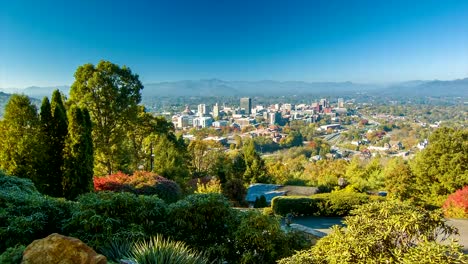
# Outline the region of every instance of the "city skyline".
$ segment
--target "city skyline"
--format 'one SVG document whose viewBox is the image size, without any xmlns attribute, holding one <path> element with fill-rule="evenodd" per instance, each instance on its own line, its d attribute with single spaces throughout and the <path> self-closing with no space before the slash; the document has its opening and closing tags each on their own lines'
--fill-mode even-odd
<svg viewBox="0 0 468 264">
<path fill-rule="evenodd" d="M 97 64 L 101 59 L 128 66 L 139 75 L 143 83 L 168 81 L 212 79 L 256 81 L 261 80 L 318 82 L 322 81 L 339 82 L 348 81 L 360 83 L 393 82 L 412 80 L 449 80 L 467 78 L 468 68 L 468 2 L 464 1 L 369 1 L 290 1 L 286 4 L 279 1 L 207 1 L 188 2 L 190 1 L 155 2 L 137 1 L 130 3 L 123 1 L 101 2 L 83 1 L 72 3 L 49 1 L 38 3 L 30 1 L 7 1 L 0 3 L 0 88 L 69 85 L 73 82 L 73 74 L 78 66 L 87 63 Z"/>
</svg>

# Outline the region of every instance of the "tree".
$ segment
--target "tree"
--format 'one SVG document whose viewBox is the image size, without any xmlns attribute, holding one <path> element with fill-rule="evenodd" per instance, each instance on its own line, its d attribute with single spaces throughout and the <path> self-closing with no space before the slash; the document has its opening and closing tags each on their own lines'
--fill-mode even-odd
<svg viewBox="0 0 468 264">
<path fill-rule="evenodd" d="M 404 161 L 401 157 L 397 157 L 390 160 L 383 170 L 383 172 L 385 179 L 385 188 L 388 192 L 390 196 L 398 199 L 403 200 L 411 199 L 414 192 L 414 178 L 408 163 Z"/>
<path fill-rule="evenodd" d="M 9 174 L 24 178 L 28 178 L 39 185 L 43 184 L 38 168 L 45 166 L 40 162 L 43 155 L 42 141 L 40 135 L 39 119 L 36 108 L 27 96 L 14 94 L 10 98 L 5 108 L 4 118 L 0 123 L 0 132 L 2 136 L 2 140 L 0 140 L 0 168 Z"/>
<path fill-rule="evenodd" d="M 245 183 L 268 183 L 269 179 L 266 174 L 267 170 L 265 164 L 263 160 L 260 156 L 255 150 L 255 144 L 253 140 L 249 140 L 243 147 L 243 152 L 246 168 L 243 176 Z"/>
<path fill-rule="evenodd" d="M 73 105 L 69 111 L 68 120 L 68 137 L 66 138 L 64 167 L 63 188 L 64 196 L 68 199 L 74 199 L 80 194 L 87 193 L 93 189 L 93 165 L 94 161 L 93 156 L 92 131 L 91 121 L 89 113 L 86 109 L 82 109 Z"/>
<path fill-rule="evenodd" d="M 453 242 L 449 246 L 438 244 L 440 240 L 444 240 L 450 235 L 456 233 L 456 229 L 446 224 L 441 211 L 428 211 L 414 206 L 407 202 L 401 202 L 394 200 L 365 204 L 352 211 L 353 216 L 347 217 L 344 221 L 346 228 L 335 226 L 330 234 L 319 240 L 315 246 L 308 250 L 299 252 L 294 256 L 281 260 L 280 264 L 333 263 L 453 263 L 466 263 L 467 258 L 463 254 L 459 245 Z M 432 262 L 427 258 L 428 254 L 434 260 L 438 259 L 443 261 Z M 417 259 L 425 259 L 425 262 L 413 261 Z"/>
<path fill-rule="evenodd" d="M 124 140 L 129 123 L 136 118 L 138 111 L 137 105 L 141 100 L 140 90 L 144 89 L 137 74 L 133 74 L 131 70 L 125 66 L 121 67 L 108 61 L 100 61 L 97 66 L 90 64 L 86 64 L 79 67 L 75 73 L 75 81 L 72 85 L 70 92 L 70 98 L 71 102 L 81 107 L 85 107 L 89 110 L 93 124 L 93 139 L 95 151 L 95 159 L 96 163 L 95 170 L 96 174 L 109 174 L 119 169 L 123 162 L 119 160 L 119 151 L 121 151 Z"/>
<path fill-rule="evenodd" d="M 147 140 L 153 135 L 169 135 L 173 138 L 174 127 L 172 123 L 167 121 L 164 117 L 157 117 L 152 114 L 147 112 L 143 106 L 138 106 L 138 113 L 135 120 L 131 122 L 127 134 L 127 141 L 129 141 L 131 155 L 131 163 L 129 169 L 133 171 L 139 169 L 143 166 L 145 170 L 151 170 L 151 146 L 147 146 L 148 142 L 151 144 L 151 140 Z"/>
<path fill-rule="evenodd" d="M 452 193 L 468 184 L 468 129 L 440 128 L 434 132 L 429 139 L 429 144 L 426 149 L 417 154 L 411 165 L 412 170 L 415 176 L 417 191 L 416 195 L 422 199 L 426 203 L 437 206 L 441 206 L 447 196 Z"/>
<path fill-rule="evenodd" d="M 43 180 L 38 188 L 44 193 L 56 197 L 60 197 L 63 195 L 62 182 L 62 169 L 64 162 L 63 157 L 65 145 L 65 141 L 68 131 L 66 111 L 64 104 L 62 100 L 62 96 L 58 90 L 55 90 L 52 95 L 52 101 L 50 104 L 47 97 L 44 98 L 41 106 L 40 119 L 41 128 L 43 135 L 45 155 L 43 157 L 43 164 L 47 165 L 45 169 L 41 172 Z"/>
<path fill-rule="evenodd" d="M 177 140 L 174 135 L 167 135 L 163 134 L 161 135 L 152 135 L 146 139 L 152 147 L 153 145 L 154 164 L 153 171 L 164 177 L 175 181 L 182 186 L 189 175 L 187 164 L 188 164 L 186 147 L 181 138 Z"/>
</svg>

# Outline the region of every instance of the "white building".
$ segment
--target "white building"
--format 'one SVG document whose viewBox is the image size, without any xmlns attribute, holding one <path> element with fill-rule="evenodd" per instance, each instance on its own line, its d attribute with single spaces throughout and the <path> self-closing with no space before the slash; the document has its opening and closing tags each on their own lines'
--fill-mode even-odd
<svg viewBox="0 0 468 264">
<path fill-rule="evenodd" d="M 200 117 L 204 116 L 207 112 L 206 109 L 206 105 L 204 104 L 199 104 L 198 107 L 198 116 Z"/>
<path fill-rule="evenodd" d="M 196 127 L 200 127 L 204 128 L 207 127 L 211 127 L 213 122 L 213 119 L 210 117 L 198 117 L 193 119 L 193 126 Z"/>
</svg>

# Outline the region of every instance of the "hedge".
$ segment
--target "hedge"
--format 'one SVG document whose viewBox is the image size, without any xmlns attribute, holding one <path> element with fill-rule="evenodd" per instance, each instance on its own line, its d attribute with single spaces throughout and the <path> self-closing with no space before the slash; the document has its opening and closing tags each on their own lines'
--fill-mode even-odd
<svg viewBox="0 0 468 264">
<path fill-rule="evenodd" d="M 367 203 L 372 199 L 369 195 L 361 193 L 340 191 L 318 194 L 310 196 L 282 196 L 274 198 L 271 203 L 271 207 L 274 213 L 278 215 L 284 215 L 291 213 L 298 215 L 311 216 L 346 216 L 356 206 Z"/>
</svg>

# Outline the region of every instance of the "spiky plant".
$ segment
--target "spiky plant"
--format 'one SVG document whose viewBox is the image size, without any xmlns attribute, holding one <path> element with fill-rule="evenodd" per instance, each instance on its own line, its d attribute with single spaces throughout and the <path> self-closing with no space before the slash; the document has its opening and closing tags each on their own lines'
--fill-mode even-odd
<svg viewBox="0 0 468 264">
<path fill-rule="evenodd" d="M 177 241 L 172 241 L 168 239 L 164 239 L 161 235 L 153 237 L 146 241 L 137 242 L 130 253 L 129 257 L 138 264 L 170 264 L 174 263 L 183 264 L 208 264 L 209 260 L 202 254 L 186 246 L 183 242 Z"/>
</svg>

